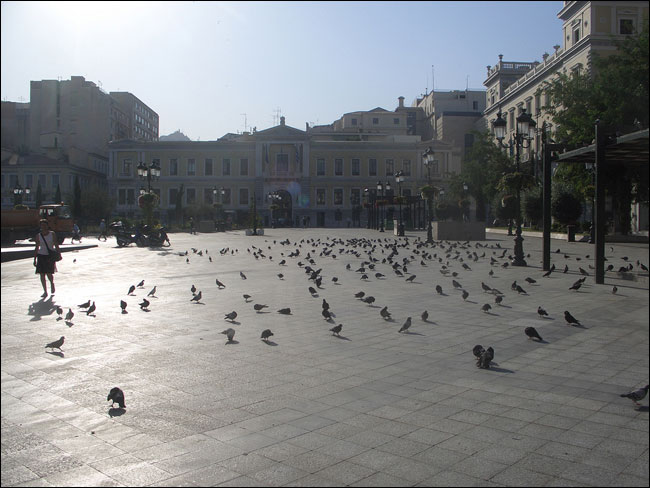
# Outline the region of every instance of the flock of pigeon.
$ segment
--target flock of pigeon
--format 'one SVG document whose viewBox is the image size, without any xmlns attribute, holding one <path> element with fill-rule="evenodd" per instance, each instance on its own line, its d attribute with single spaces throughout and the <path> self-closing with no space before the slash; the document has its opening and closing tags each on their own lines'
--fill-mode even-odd
<svg viewBox="0 0 650 488">
<path fill-rule="evenodd" d="M 339 276 L 328 276 L 321 265 L 324 260 L 342 258 L 348 261 L 345 267 L 345 280 L 349 282 L 369 283 L 373 280 L 400 280 L 411 285 L 419 283 L 413 269 L 437 267 L 443 279 L 451 279 L 451 286 L 465 303 L 471 294 L 460 282 L 462 274 L 470 280 L 473 263 L 489 260 L 490 268 L 487 279 L 480 284 L 484 294 L 492 295 L 494 306 L 502 306 L 506 294 L 484 282 L 495 276 L 495 269 L 508 267 L 512 258 L 499 244 L 439 241 L 429 244 L 420 239 L 360 238 L 345 239 L 328 237 L 324 239 L 307 238 L 292 242 L 288 239 L 272 241 L 272 247 L 267 239 L 265 247 L 252 245 L 246 249 L 248 257 L 257 261 L 266 259 L 273 263 L 273 252 L 279 252 L 282 258 L 276 262 L 281 270 L 292 264 L 301 269 L 307 281 L 307 292 L 314 298 L 322 298 L 321 315 L 325 321 L 333 325 L 329 330 L 333 336 L 342 337 L 343 324 L 334 322 L 336 315 L 325 298 L 321 297 L 327 280 L 333 285 L 341 285 Z M 379 308 L 379 319 L 392 323 L 393 317 L 387 306 L 378 307 L 374 296 L 361 290 L 353 294 L 355 299 L 373 308 Z M 478 368 L 489 369 L 494 361 L 495 353 L 494 348 L 477 345 L 472 350 Z M 230 326 L 220 333 L 228 338 L 226 344 L 235 344 L 237 310 L 223 314 Z M 538 286 L 538 280 L 529 276 L 525 278 L 526 285 L 513 281 L 511 291 L 521 295 L 530 296 L 522 286 Z M 156 298 L 157 287 L 155 285 L 138 305 L 141 311 L 150 312 L 151 298 Z M 106 399 L 125 408 L 124 393 L 115 386 Z M 577 271 L 582 275 L 568 290 L 577 292 L 591 273 L 578 265 Z M 191 283 L 189 302 L 203 305 L 204 293 Z M 647 394 L 647 387 L 622 395 L 638 403 Z M 89 316 L 95 316 L 96 306 L 94 301 L 89 300 L 77 306 Z M 531 325 L 523 330 L 529 340 L 544 342 L 539 332 Z M 565 309 L 564 316 L 567 325 L 583 327 L 580 321 Z M 209 262 L 213 262 L 209 252 L 192 248 L 192 260 L 207 257 Z M 397 333 L 410 334 L 409 330 L 413 324 L 412 316 L 407 316 Z M 252 307 L 256 314 L 268 313 L 269 304 L 254 303 Z M 61 336 L 59 340 L 48 343 L 45 348 L 61 350 L 65 337 Z M 239 250 L 227 247 L 218 251 L 221 256 L 241 255 Z M 259 336 L 267 345 L 274 333 L 266 327 Z M 133 296 L 137 289 L 144 289 L 144 279 L 136 285 L 131 285 L 126 295 Z M 442 284 L 430 285 L 437 295 L 447 297 Z M 484 313 L 491 314 L 492 305 L 486 301 L 479 307 Z M 276 314 L 293 315 L 290 306 L 277 309 Z M 229 287 L 218 278 L 214 278 L 217 290 L 224 290 Z M 70 307 L 65 317 L 66 324 L 71 326 L 74 313 Z M 550 316 L 544 308 L 537 306 L 537 314 L 541 319 Z M 127 314 L 128 303 L 123 298 L 120 302 L 121 314 Z M 556 271 L 554 265 L 538 279 L 549 278 Z M 429 323 L 429 310 L 420 312 L 422 322 Z M 190 253 L 186 251 L 177 254 L 185 258 L 185 263 L 190 264 Z M 242 294 L 245 304 L 253 302 L 251 294 Z M 629 272 L 633 264 L 620 267 L 619 272 Z M 280 272 L 275 274 L 278 280 L 284 281 L 286 273 Z M 62 320 L 63 308 L 57 307 L 58 320 Z M 239 280 L 249 279 L 243 271 L 239 271 Z M 645 264 L 637 262 L 638 267 L 647 271 Z M 570 267 L 566 263 L 562 273 L 568 273 Z M 608 271 L 613 271 L 614 265 L 609 264 Z M 359 261 L 355 268 L 350 261 Z M 614 286 L 612 293 L 618 292 Z"/>
</svg>

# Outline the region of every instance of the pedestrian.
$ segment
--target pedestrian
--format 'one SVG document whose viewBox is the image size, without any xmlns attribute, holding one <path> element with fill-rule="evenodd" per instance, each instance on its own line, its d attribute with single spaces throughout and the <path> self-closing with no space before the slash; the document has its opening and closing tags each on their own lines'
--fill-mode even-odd
<svg viewBox="0 0 650 488">
<path fill-rule="evenodd" d="M 50 230 L 49 225 L 46 219 L 40 219 L 40 231 L 35 240 L 36 241 L 34 259 L 33 263 L 36 268 L 35 274 L 40 274 L 41 283 L 44 291 L 41 297 L 46 298 L 47 296 L 46 275 L 50 282 L 51 292 L 54 295 L 55 289 L 53 274 L 57 271 L 55 259 L 53 259 L 51 250 L 55 250 L 60 253 L 59 245 L 55 233 Z"/>
<path fill-rule="evenodd" d="M 306 218 L 304 215 L 302 218 L 302 227 L 305 228 L 306 226 Z"/>
<path fill-rule="evenodd" d="M 75 239 L 76 240 L 81 244 L 80 229 L 76 221 L 74 221 L 73 230 L 73 235 L 71 239 L 71 243 L 73 243 Z"/>
<path fill-rule="evenodd" d="M 99 225 L 100 233 L 98 240 L 101 240 L 102 236 L 105 242 L 107 239 L 106 230 L 106 226 L 105 219 L 102 219 Z"/>
<path fill-rule="evenodd" d="M 190 234 L 195 234 L 194 225 L 194 221 L 192 217 L 189 218 L 190 230 Z"/>
</svg>

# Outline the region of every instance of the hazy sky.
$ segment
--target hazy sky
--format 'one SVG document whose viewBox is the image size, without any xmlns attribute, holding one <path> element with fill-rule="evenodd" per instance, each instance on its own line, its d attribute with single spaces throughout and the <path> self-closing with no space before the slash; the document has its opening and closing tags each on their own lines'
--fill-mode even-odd
<svg viewBox="0 0 650 488">
<path fill-rule="evenodd" d="M 506 61 L 541 61 L 543 52 L 553 53 L 553 45 L 561 43 L 561 22 L 557 17 L 563 1 L 537 2 L 30 2 L 2 1 L 1 10 L 1 99 L 9 101 L 29 101 L 30 80 L 55 79 L 80 75 L 110 91 L 130 91 L 159 114 L 161 136 L 179 129 L 193 140 L 214 140 L 228 132 L 243 132 L 245 123 L 260 130 L 273 126 L 278 107 L 289 125 L 304 130 L 306 124 L 329 124 L 347 112 L 381 107 L 394 111 L 399 96 L 404 96 L 406 106 L 432 86 L 432 64 L 436 90 L 483 88 L 487 65 L 495 65 L 501 53 Z"/>
</svg>

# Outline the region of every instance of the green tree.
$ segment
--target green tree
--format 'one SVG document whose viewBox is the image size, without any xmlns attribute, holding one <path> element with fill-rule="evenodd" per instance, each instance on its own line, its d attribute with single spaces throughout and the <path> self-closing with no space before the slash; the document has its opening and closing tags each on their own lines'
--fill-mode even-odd
<svg viewBox="0 0 650 488">
<path fill-rule="evenodd" d="M 108 218 L 114 209 L 116 204 L 115 198 L 110 197 L 105 188 L 101 188 L 97 186 L 93 186 L 81 195 L 81 206 L 83 210 L 83 214 L 84 218 L 94 221 L 98 221 L 104 218 Z"/>
<path fill-rule="evenodd" d="M 512 160 L 494 142 L 489 132 L 481 132 L 473 131 L 474 143 L 466 152 L 462 166 L 462 170 L 458 180 L 461 190 L 463 181 L 468 185 L 468 194 L 475 198 L 477 220 L 483 221 L 486 214 L 486 207 L 498 193 L 497 184 L 505 172 L 510 172 L 513 165 Z"/>
<path fill-rule="evenodd" d="M 582 198 L 575 196 L 576 190 L 569 185 L 562 183 L 555 183 L 552 188 L 551 211 L 551 215 L 562 225 L 576 224 L 582 213 Z"/>
<path fill-rule="evenodd" d="M 35 204 L 36 208 L 39 208 L 43 203 L 43 193 L 41 185 L 39 180 L 37 187 L 35 199 Z"/>
<path fill-rule="evenodd" d="M 539 227 L 539 224 L 543 217 L 543 202 L 542 189 L 539 187 L 535 187 L 523 193 L 522 200 L 522 211 L 527 220 L 530 221 L 533 227 Z"/>
<path fill-rule="evenodd" d="M 184 188 L 184 184 L 181 184 L 181 185 L 176 195 L 175 206 L 175 214 L 177 218 L 177 219 L 181 219 L 183 214 L 182 213 L 182 208 L 183 210 L 182 204 L 183 196 L 185 191 Z"/>
<path fill-rule="evenodd" d="M 57 184 L 57 187 L 54 200 L 54 203 L 58 203 L 57 204 L 62 202 L 62 196 L 61 191 L 60 184 Z"/>
</svg>

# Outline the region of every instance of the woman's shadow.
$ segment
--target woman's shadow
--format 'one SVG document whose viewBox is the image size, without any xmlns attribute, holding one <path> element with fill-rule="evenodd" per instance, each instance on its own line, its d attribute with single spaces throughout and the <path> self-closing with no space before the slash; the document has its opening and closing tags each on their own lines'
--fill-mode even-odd
<svg viewBox="0 0 650 488">
<path fill-rule="evenodd" d="M 49 295 L 48 299 L 42 299 L 29 305 L 28 311 L 28 315 L 34 316 L 30 321 L 36 321 L 41 320 L 42 317 L 46 315 L 52 315 L 56 309 L 53 299 L 53 295 Z"/>
</svg>

